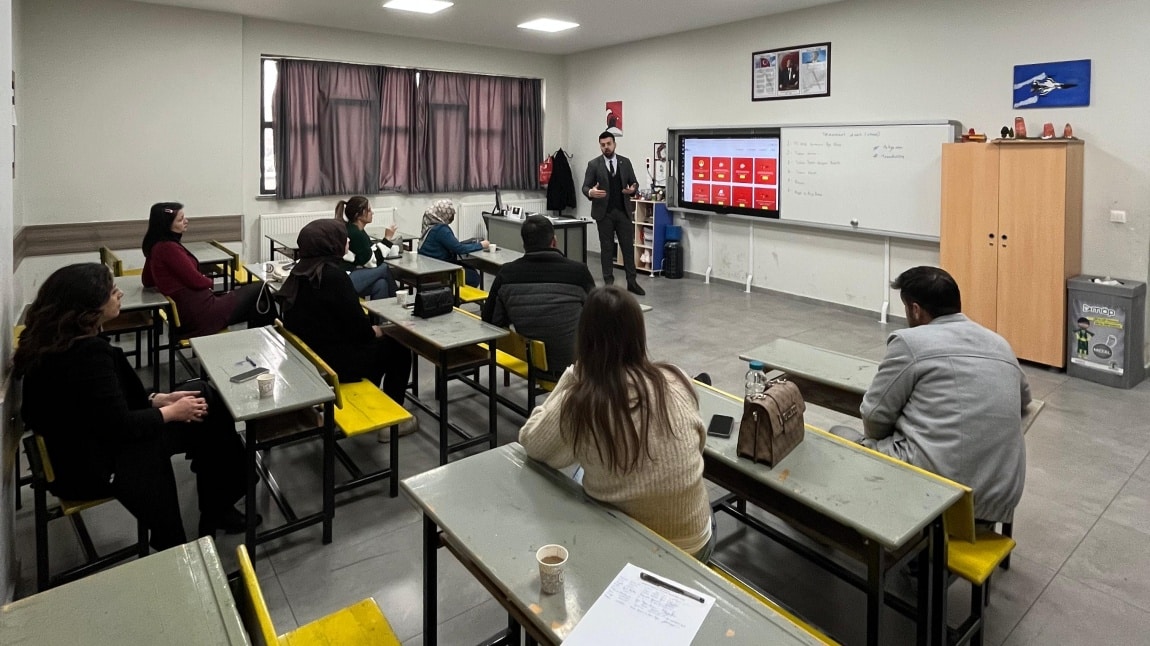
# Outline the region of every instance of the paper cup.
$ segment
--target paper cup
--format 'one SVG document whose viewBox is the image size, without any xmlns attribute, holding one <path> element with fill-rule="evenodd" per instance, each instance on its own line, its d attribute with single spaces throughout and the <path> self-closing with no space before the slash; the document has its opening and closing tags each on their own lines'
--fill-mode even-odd
<svg viewBox="0 0 1150 646">
<path fill-rule="evenodd" d="M 275 383 L 275 375 L 268 373 L 263 373 L 258 376 L 256 380 L 259 396 L 261 398 L 268 398 L 273 396 Z"/>
<path fill-rule="evenodd" d="M 498 249 L 496 244 L 494 243 L 489 243 L 489 246 L 487 250 L 489 252 L 496 252 Z"/>
<path fill-rule="evenodd" d="M 396 302 L 399 306 L 404 307 L 406 306 L 408 299 L 408 293 L 405 291 L 399 291 L 396 295 Z"/>
<path fill-rule="evenodd" d="M 540 579 L 542 592 L 546 594 L 556 594 L 562 589 L 564 581 L 564 568 L 569 556 L 568 551 L 565 547 L 555 544 L 550 544 L 542 547 L 537 550 L 536 556 L 539 566 Z"/>
</svg>

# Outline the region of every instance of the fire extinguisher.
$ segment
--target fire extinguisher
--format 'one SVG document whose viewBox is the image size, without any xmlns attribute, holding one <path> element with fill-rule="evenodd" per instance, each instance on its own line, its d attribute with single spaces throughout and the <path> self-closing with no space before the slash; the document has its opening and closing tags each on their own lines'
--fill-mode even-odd
<svg viewBox="0 0 1150 646">
<path fill-rule="evenodd" d="M 541 186 L 547 186 L 551 178 L 553 166 L 552 158 L 549 156 L 538 166 L 538 181 Z"/>
</svg>

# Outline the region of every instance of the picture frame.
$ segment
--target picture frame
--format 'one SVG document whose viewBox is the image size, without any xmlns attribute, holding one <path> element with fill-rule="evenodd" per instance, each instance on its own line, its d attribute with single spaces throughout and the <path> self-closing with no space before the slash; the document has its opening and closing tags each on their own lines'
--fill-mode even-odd
<svg viewBox="0 0 1150 646">
<path fill-rule="evenodd" d="M 761 101 L 824 97 L 830 96 L 831 86 L 831 42 L 823 42 L 804 45 L 757 51 L 752 53 L 751 101 Z"/>
</svg>

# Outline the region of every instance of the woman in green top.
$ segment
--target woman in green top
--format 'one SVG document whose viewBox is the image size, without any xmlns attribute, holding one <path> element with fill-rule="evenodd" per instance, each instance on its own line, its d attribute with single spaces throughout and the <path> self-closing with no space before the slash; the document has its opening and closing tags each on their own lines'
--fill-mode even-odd
<svg viewBox="0 0 1150 646">
<path fill-rule="evenodd" d="M 356 293 L 360 296 L 376 300 L 393 296 L 396 292 L 395 282 L 386 264 L 381 263 L 374 267 L 367 266 L 373 259 L 373 242 L 364 229 L 373 220 L 373 211 L 367 198 L 363 196 L 354 196 L 345 201 L 341 200 L 337 204 L 335 210 L 336 219 L 346 221 L 350 254 L 354 254 L 354 261 L 344 261 L 344 270 L 348 271 Z M 393 223 L 385 231 L 385 238 L 382 242 L 389 247 L 393 246 L 392 240 L 399 226 Z"/>
</svg>

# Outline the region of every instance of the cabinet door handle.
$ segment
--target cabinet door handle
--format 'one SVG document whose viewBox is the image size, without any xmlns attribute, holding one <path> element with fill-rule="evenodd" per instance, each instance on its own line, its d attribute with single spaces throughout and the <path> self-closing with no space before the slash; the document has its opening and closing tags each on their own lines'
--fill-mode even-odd
<svg viewBox="0 0 1150 646">
<path fill-rule="evenodd" d="M 988 237 L 990 241 L 988 244 L 989 246 L 993 246 L 994 242 L 995 234 L 992 232 L 988 234 Z"/>
<path fill-rule="evenodd" d="M 1004 248 L 1006 247 L 1007 235 L 1003 233 L 1000 237 L 1002 241 L 1002 247 Z"/>
</svg>

